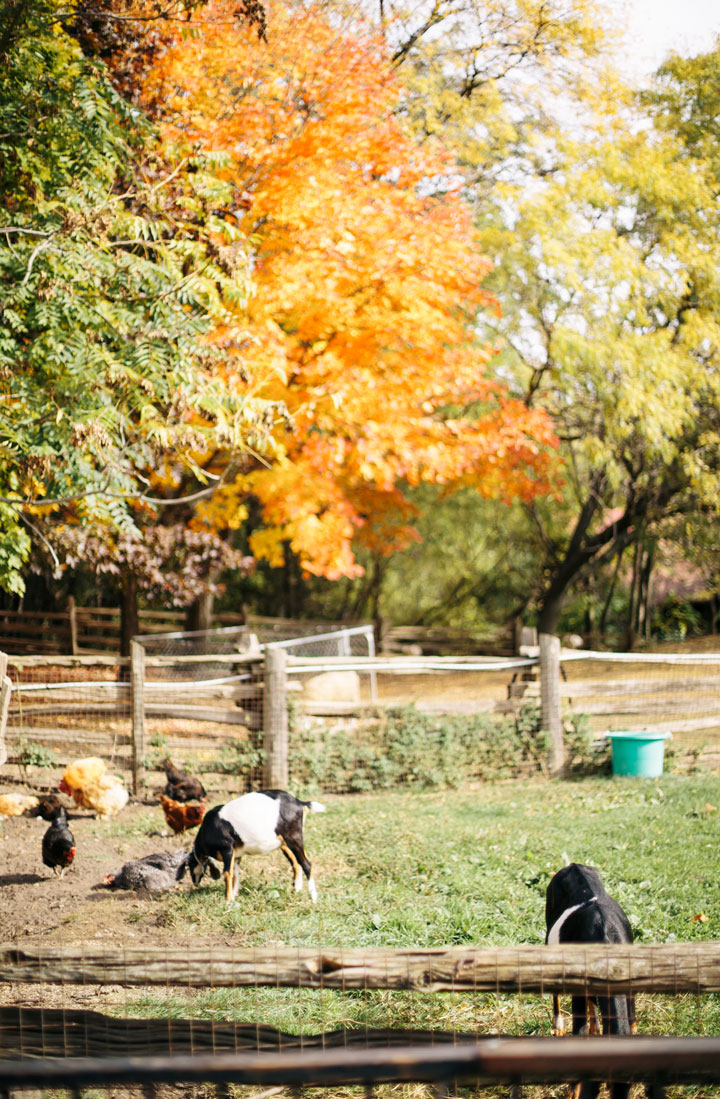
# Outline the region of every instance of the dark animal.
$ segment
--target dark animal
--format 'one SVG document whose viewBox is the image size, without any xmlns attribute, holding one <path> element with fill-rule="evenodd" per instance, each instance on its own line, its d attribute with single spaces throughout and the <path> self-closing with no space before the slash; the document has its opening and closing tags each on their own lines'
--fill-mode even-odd
<svg viewBox="0 0 720 1099">
<path fill-rule="evenodd" d="M 572 863 L 557 872 L 550 881 L 546 896 L 546 943 L 555 945 L 566 942 L 603 943 L 631 943 L 634 937 L 624 910 L 605 890 L 599 873 L 594 867 Z M 575 994 L 572 998 L 572 1034 L 598 1033 L 596 1008 L 602 1020 L 603 1033 L 609 1035 L 628 1035 L 636 1031 L 634 996 L 600 996 L 591 998 Z M 574 1093 L 581 1099 L 595 1099 L 601 1085 L 595 1082 L 583 1082 Z M 559 997 L 556 993 L 553 998 L 554 1032 L 563 1034 L 564 1024 L 560 1010 Z M 629 1084 L 615 1081 L 611 1086 L 611 1099 L 628 1099 Z M 589 1011 L 593 1018 L 588 1022 Z"/>
<path fill-rule="evenodd" d="M 38 804 L 34 809 L 30 811 L 30 816 L 39 816 L 46 820 L 51 821 L 56 817 L 57 811 L 65 808 L 56 794 L 48 794 L 40 797 Z"/>
<path fill-rule="evenodd" d="M 173 852 L 162 852 L 145 856 L 141 859 L 129 861 L 116 871 L 106 874 L 104 883 L 108 888 L 152 892 L 173 888 L 176 884 L 178 868 L 187 860 L 187 852 L 183 849 Z"/>
<path fill-rule="evenodd" d="M 42 842 L 42 860 L 45 865 L 53 869 L 54 873 L 62 878 L 64 872 L 73 861 L 76 851 L 74 838 L 68 826 L 66 811 L 60 806 L 55 810 L 51 825 L 45 832 Z"/>
<path fill-rule="evenodd" d="M 205 814 L 187 861 L 178 870 L 178 881 L 188 869 L 192 880 L 197 887 L 209 863 L 211 877 L 225 877 L 226 901 L 230 903 L 237 895 L 239 885 L 238 868 L 238 855 L 266 854 L 280 848 L 293 867 L 295 891 L 302 890 L 303 872 L 307 879 L 309 892 L 313 903 L 317 898 L 317 891 L 312 874 L 312 868 L 303 846 L 303 825 L 306 812 L 325 812 L 325 806 L 315 801 L 302 801 L 285 791 L 270 789 L 243 795 L 223 805 L 216 806 Z M 221 871 L 209 861 L 216 860 L 223 864 Z"/>
<path fill-rule="evenodd" d="M 163 794 L 175 801 L 185 802 L 203 799 L 208 795 L 199 779 L 177 768 L 168 757 L 162 763 L 167 779 Z"/>
</svg>

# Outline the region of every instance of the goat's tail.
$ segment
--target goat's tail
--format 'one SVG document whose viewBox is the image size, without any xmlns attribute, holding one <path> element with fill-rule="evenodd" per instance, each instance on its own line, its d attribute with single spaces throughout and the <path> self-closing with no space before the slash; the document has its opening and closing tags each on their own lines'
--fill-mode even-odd
<svg viewBox="0 0 720 1099">
<path fill-rule="evenodd" d="M 310 812 L 324 813 L 328 810 L 324 804 L 317 801 L 311 801 L 305 804 Z"/>
</svg>

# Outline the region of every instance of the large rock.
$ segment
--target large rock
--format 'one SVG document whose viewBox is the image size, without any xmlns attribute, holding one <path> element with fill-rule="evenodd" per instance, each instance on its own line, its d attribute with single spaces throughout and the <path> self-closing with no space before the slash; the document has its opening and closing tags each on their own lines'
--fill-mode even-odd
<svg viewBox="0 0 720 1099">
<path fill-rule="evenodd" d="M 345 702 L 358 703 L 360 699 L 360 678 L 357 672 L 351 671 L 333 671 L 316 675 L 305 681 L 303 693 L 303 700 L 321 702 Z"/>
</svg>

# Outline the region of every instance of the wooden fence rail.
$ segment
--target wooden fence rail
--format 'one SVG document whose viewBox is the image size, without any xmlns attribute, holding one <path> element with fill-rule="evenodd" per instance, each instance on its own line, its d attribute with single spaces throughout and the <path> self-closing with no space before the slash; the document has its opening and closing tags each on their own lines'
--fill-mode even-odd
<svg viewBox="0 0 720 1099">
<path fill-rule="evenodd" d="M 304 1049 L 273 1053 L 231 1053 L 111 1058 L 69 1058 L 65 1060 L 0 1061 L 0 1088 L 106 1087 L 120 1083 L 148 1084 L 184 1082 L 252 1084 L 258 1086 L 334 1086 L 410 1082 L 444 1083 L 556 1082 L 561 1079 L 616 1079 L 625 1080 L 716 1081 L 720 1076 L 720 1038 L 615 1038 L 610 1042 L 603 1038 L 492 1038 L 450 1045 L 369 1049 Z"/>
<path fill-rule="evenodd" d="M 10 945 L 0 946 L 0 982 L 37 983 L 149 985 L 196 987 L 281 987 L 339 989 L 383 989 L 440 992 L 545 993 L 549 991 L 611 995 L 634 992 L 703 994 L 720 992 L 720 941 L 694 943 L 614 945 L 565 944 L 561 946 L 527 945 L 504 947 L 409 949 L 280 948 L 266 953 L 254 949 L 211 951 L 206 950 L 130 948 L 117 951 L 85 946 L 34 949 Z"/>
<path fill-rule="evenodd" d="M 592 731 L 600 738 L 609 728 L 706 735 L 709 747 L 703 747 L 703 763 L 717 767 L 713 745 L 720 744 L 720 654 L 703 654 L 691 672 L 685 667 L 670 680 L 651 663 L 645 680 L 634 671 L 629 679 L 588 678 L 583 665 L 582 679 L 562 679 L 556 644 L 552 664 L 532 657 L 516 661 L 490 657 L 434 657 L 287 656 L 287 674 L 272 672 L 261 653 L 237 653 L 151 656 L 138 641 L 133 642 L 133 660 L 106 656 L 12 656 L 10 662 L 15 689 L 7 726 L 8 757 L 13 761 L 13 742 L 32 739 L 63 750 L 71 743 L 81 751 L 101 749 L 105 740 L 115 765 L 132 768 L 134 793 L 142 786 L 146 745 L 158 731 L 148 723 L 160 720 L 197 724 L 198 732 L 191 746 L 192 729 L 171 732 L 179 750 L 223 753 L 244 726 L 252 737 L 262 729 L 268 768 L 265 785 L 283 785 L 288 763 L 286 692 L 296 690 L 299 705 L 307 715 L 334 715 L 362 711 L 359 692 L 351 698 L 315 697 L 302 686 L 324 672 L 326 680 L 339 679 L 342 672 L 365 676 L 485 675 L 480 699 L 469 700 L 467 713 L 481 708 L 495 712 L 516 712 L 527 699 L 542 701 L 543 728 L 556 734 L 551 770 L 561 774 L 562 701 L 569 700 L 574 711 L 590 716 Z M 87 666 L 86 680 L 78 681 Z M 281 651 L 268 647 L 267 654 Z"/>
</svg>

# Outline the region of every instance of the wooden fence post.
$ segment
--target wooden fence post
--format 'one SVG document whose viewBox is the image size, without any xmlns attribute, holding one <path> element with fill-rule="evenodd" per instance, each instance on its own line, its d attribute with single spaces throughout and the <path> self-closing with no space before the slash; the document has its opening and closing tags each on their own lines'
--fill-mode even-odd
<svg viewBox="0 0 720 1099">
<path fill-rule="evenodd" d="M 77 616 L 77 609 L 74 597 L 70 596 L 68 600 L 69 631 L 70 633 L 70 649 L 72 655 L 77 655 L 78 651 Z"/>
<path fill-rule="evenodd" d="M 563 738 L 560 687 L 560 639 L 553 635 L 540 633 L 539 640 L 541 695 L 541 714 L 542 728 L 549 734 L 550 742 L 548 763 L 550 774 L 556 777 L 561 776 L 564 770 L 565 756 Z"/>
<path fill-rule="evenodd" d="M 265 757 L 264 766 L 264 785 L 269 788 L 286 789 L 288 782 L 288 734 L 286 652 L 283 648 L 267 647 L 265 652 L 263 703 L 263 720 Z"/>
<path fill-rule="evenodd" d="M 7 761 L 6 728 L 12 689 L 12 683 L 7 675 L 8 657 L 4 652 L 0 652 L 0 766 Z"/>
<path fill-rule="evenodd" d="M 144 696 L 145 674 L 145 650 L 143 644 L 132 639 L 130 646 L 131 723 L 132 727 L 132 774 L 133 792 L 137 797 L 144 779 L 145 735 L 145 709 Z"/>
</svg>

